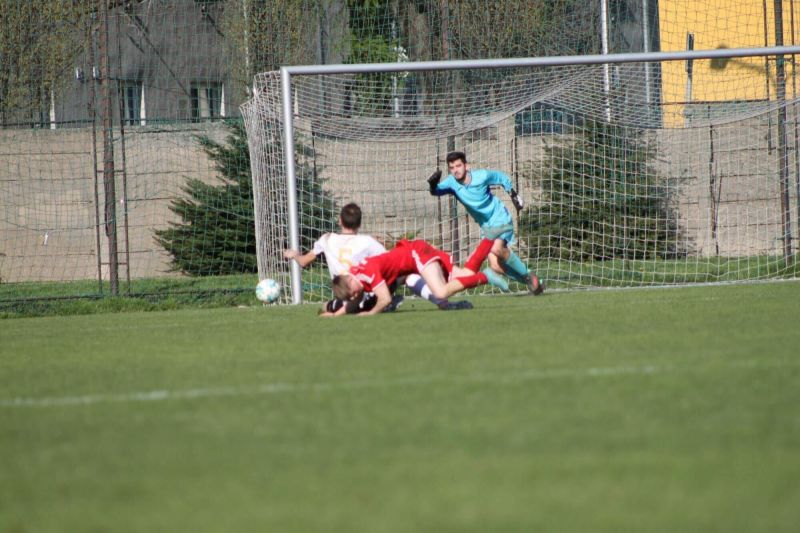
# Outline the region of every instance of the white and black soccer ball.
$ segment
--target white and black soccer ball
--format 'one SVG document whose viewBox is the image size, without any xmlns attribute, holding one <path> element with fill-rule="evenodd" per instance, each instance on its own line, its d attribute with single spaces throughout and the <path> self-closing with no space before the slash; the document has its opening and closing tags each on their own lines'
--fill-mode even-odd
<svg viewBox="0 0 800 533">
<path fill-rule="evenodd" d="M 256 296 L 258 300 L 267 303 L 273 303 L 277 301 L 280 296 L 281 288 L 280 284 L 274 279 L 267 278 L 259 282 L 256 287 Z"/>
</svg>

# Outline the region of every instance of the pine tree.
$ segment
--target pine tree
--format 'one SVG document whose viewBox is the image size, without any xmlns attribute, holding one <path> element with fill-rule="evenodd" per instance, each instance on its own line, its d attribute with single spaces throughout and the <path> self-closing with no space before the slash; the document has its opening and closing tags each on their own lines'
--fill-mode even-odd
<svg viewBox="0 0 800 533">
<path fill-rule="evenodd" d="M 229 133 L 224 143 L 219 143 L 206 136 L 198 136 L 197 140 L 204 151 L 214 163 L 221 185 L 212 185 L 195 178 L 187 178 L 182 188 L 186 196 L 172 201 L 169 209 L 181 218 L 181 222 L 171 222 L 169 228 L 155 231 L 155 240 L 172 255 L 172 270 L 195 276 L 222 275 L 257 272 L 253 195 L 249 153 L 245 130 L 241 122 L 229 121 L 225 123 Z M 315 223 L 301 235 L 301 246 L 307 248 L 323 233 L 335 228 L 335 206 L 332 198 L 322 189 L 320 180 L 313 180 L 313 174 L 302 167 L 298 171 L 299 181 L 298 185 L 301 227 L 310 227 L 302 223 L 313 219 Z M 309 148 L 299 147 L 305 156 L 314 157 Z"/>
<path fill-rule="evenodd" d="M 520 220 L 521 236 L 528 245 L 530 257 L 548 257 L 580 261 L 619 259 L 672 259 L 686 254 L 685 244 L 666 181 L 650 163 L 648 142 L 641 132 L 601 122 L 590 122 L 577 127 L 578 137 L 547 147 L 544 166 L 537 171 L 529 168 L 529 177 L 541 190 L 541 201 L 522 214 Z"/>
</svg>

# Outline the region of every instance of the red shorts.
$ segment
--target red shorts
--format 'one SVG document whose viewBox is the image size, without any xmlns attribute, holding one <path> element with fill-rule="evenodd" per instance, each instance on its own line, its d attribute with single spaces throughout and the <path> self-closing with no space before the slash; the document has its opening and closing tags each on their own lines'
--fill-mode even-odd
<svg viewBox="0 0 800 533">
<path fill-rule="evenodd" d="M 445 252 L 434 247 L 423 240 L 416 240 L 410 241 L 402 240 L 398 242 L 397 247 L 406 246 L 411 249 L 411 256 L 415 264 L 417 273 L 421 273 L 423 269 L 433 261 L 439 261 L 444 271 L 446 278 L 452 271 L 453 266 L 451 256 Z"/>
</svg>

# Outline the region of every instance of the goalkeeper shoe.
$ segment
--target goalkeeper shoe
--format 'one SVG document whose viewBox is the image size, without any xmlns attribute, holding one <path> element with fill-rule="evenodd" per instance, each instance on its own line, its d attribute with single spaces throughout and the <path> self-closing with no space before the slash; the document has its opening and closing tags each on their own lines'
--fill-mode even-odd
<svg viewBox="0 0 800 533">
<path fill-rule="evenodd" d="M 490 268 L 486 268 L 481 272 L 486 276 L 489 283 L 493 286 L 497 288 L 502 292 L 509 292 L 509 286 L 507 281 L 501 276 L 495 272 Z"/>
<path fill-rule="evenodd" d="M 440 310 L 463 310 L 472 309 L 473 305 L 470 301 L 462 300 L 464 301 L 450 302 L 442 303 L 439 307 Z"/>
<path fill-rule="evenodd" d="M 531 273 L 528 278 L 527 283 L 527 287 L 529 292 L 535 296 L 543 294 L 545 287 L 542 281 L 535 274 Z"/>
</svg>

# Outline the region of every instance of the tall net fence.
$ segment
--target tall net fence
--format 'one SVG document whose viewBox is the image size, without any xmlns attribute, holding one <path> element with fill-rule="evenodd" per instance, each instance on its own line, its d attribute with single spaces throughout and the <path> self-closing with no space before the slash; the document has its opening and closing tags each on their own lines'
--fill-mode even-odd
<svg viewBox="0 0 800 533">
<path fill-rule="evenodd" d="M 719 100 L 668 105 L 653 96 L 656 91 L 675 92 L 675 82 L 685 88 L 686 79 L 666 76 L 669 62 L 607 64 L 421 72 L 435 87 L 411 113 L 391 103 L 394 96 L 381 88 L 395 85 L 409 73 L 371 73 L 292 76 L 296 179 L 301 242 L 303 248 L 331 227 L 337 213 L 312 212 L 324 197 L 333 206 L 355 200 L 365 213 L 363 231 L 377 236 L 390 246 L 399 238 L 422 238 L 451 252 L 458 263 L 464 261 L 481 237 L 478 226 L 452 197 L 430 196 L 426 179 L 435 169 L 447 169 L 446 154 L 454 149 L 465 152 L 471 167 L 505 171 L 528 206 L 514 217 L 518 233 L 512 247 L 550 287 L 636 286 L 744 281 L 798 276 L 795 264 L 797 225 L 800 221 L 797 98 L 787 87 L 785 63 L 777 73 L 776 98 L 746 98 L 764 88 L 763 80 L 750 76 L 750 66 L 764 63 L 762 58 L 693 59 L 695 88 L 714 89 Z M 254 174 L 255 190 L 265 191 L 256 212 L 271 213 L 286 202 L 286 163 L 282 157 L 279 73 L 256 76 L 256 97 L 243 106 L 252 154 L 265 162 Z M 259 242 L 260 275 L 288 279 L 289 271 L 280 249 L 288 245 L 286 220 L 270 220 L 272 239 Z M 303 273 L 303 293 L 309 300 L 327 297 L 328 274 L 321 269 Z M 508 196 L 499 186 L 494 192 L 514 211 Z M 726 69 L 744 65 L 737 76 Z"/>
<path fill-rule="evenodd" d="M 781 20 L 784 44 L 795 43 L 800 12 L 794 3 L 753 1 L 559 0 L 390 0 L 371 2 L 344 0 L 31 0 L 6 0 L 0 3 L 0 309 L 20 309 L 47 299 L 141 294 L 156 299 L 175 295 L 250 294 L 257 275 L 257 236 L 276 250 L 285 244 L 287 209 L 277 186 L 252 189 L 251 164 L 259 176 L 281 164 L 280 137 L 267 141 L 279 148 L 253 152 L 253 143 L 265 138 L 245 138 L 242 118 L 279 126 L 280 117 L 260 104 L 262 98 L 279 98 L 268 80 L 253 75 L 287 65 L 472 59 L 775 45 L 777 20 Z M 676 124 L 714 124 L 714 137 L 731 116 L 766 121 L 763 130 L 775 151 L 779 101 L 775 58 L 733 60 L 723 64 L 695 63 L 691 74 L 679 63 L 566 73 L 551 79 L 544 75 L 504 70 L 298 79 L 297 93 L 298 133 L 299 167 L 304 165 L 303 214 L 312 230 L 301 243 L 307 246 L 316 233 L 331 228 L 342 201 L 374 198 L 373 218 L 382 207 L 387 217 L 383 227 L 371 218 L 364 230 L 394 235 L 415 233 L 446 242 L 452 218 L 460 221 L 457 250 L 466 245 L 474 228 L 454 205 L 424 197 L 418 181 L 453 143 L 469 149 L 473 164 L 499 167 L 522 179 L 522 162 L 539 157 L 522 145 L 545 145 L 555 132 L 579 131 L 586 117 L 606 116 L 608 105 L 598 100 L 586 109 L 579 78 L 595 91 L 606 82 L 617 126 L 672 131 Z M 339 157 L 373 158 L 378 140 L 391 130 L 403 147 L 378 149 L 384 155 L 350 176 L 353 184 L 333 186 Z M 387 173 L 396 161 L 413 160 L 402 165 L 395 188 L 414 191 L 407 200 L 376 199 L 384 192 L 369 192 L 370 176 Z M 796 90 L 793 62 L 785 65 L 787 121 L 793 125 L 793 100 Z M 432 208 L 443 212 L 420 229 L 414 220 L 426 220 Z M 276 256 L 269 272 L 284 272 L 287 264 Z M 269 217 L 256 216 L 253 205 L 270 206 Z M 488 142 L 511 143 L 517 148 L 489 149 Z M 637 79 L 648 80 L 637 89 L 621 90 Z M 721 138 L 714 142 L 714 158 L 725 144 Z M 794 140 L 789 126 L 790 159 Z"/>
</svg>

